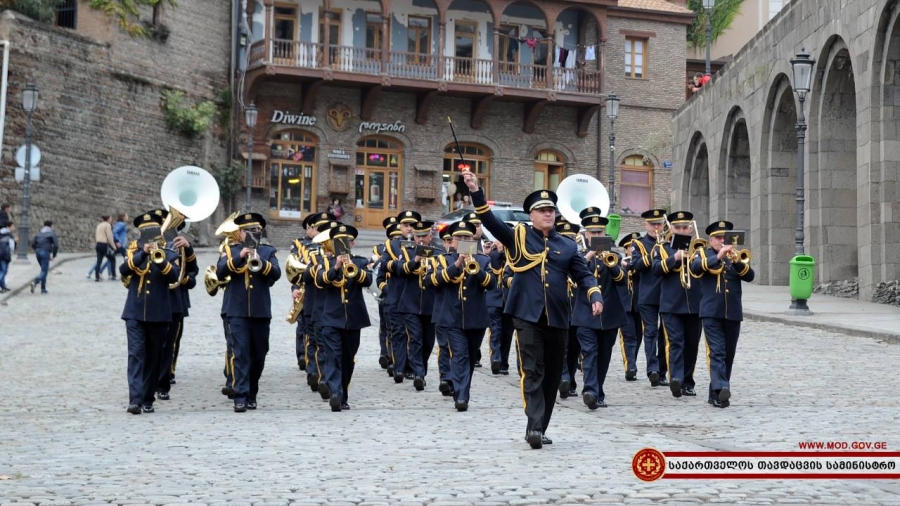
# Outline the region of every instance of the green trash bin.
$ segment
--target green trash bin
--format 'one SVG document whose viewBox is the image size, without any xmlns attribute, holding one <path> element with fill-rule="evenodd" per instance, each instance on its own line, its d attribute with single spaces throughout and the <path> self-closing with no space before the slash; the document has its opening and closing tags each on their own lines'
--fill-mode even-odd
<svg viewBox="0 0 900 506">
<path fill-rule="evenodd" d="M 615 214 L 611 214 L 607 217 L 609 221 L 606 227 L 606 235 L 612 239 L 614 243 L 616 242 L 619 234 L 620 228 L 621 219 L 620 215 Z"/>
<path fill-rule="evenodd" d="M 792 299 L 796 300 L 800 299 L 805 300 L 809 299 L 813 291 L 815 261 L 813 257 L 806 255 L 797 255 L 790 260 L 790 294 Z"/>
</svg>

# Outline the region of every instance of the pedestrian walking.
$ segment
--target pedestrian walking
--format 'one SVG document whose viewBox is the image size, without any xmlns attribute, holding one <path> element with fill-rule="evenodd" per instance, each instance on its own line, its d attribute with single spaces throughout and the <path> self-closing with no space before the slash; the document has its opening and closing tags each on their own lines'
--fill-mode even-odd
<svg viewBox="0 0 900 506">
<path fill-rule="evenodd" d="M 16 243 L 9 228 L 11 224 L 7 221 L 0 221 L 0 293 L 5 293 L 10 291 L 6 284 L 5 280 L 9 265 L 12 259 L 12 254 L 15 249 Z"/>
<path fill-rule="evenodd" d="M 40 266 L 41 270 L 40 274 L 31 282 L 30 289 L 33 294 L 36 286 L 40 283 L 42 295 L 48 293 L 46 287 L 50 261 L 57 257 L 59 245 L 58 239 L 52 228 L 52 221 L 46 220 L 41 230 L 34 238 L 32 242 L 32 247 L 35 251 L 36 257 Z"/>
<path fill-rule="evenodd" d="M 101 281 L 101 276 L 102 270 L 101 265 L 105 257 L 110 263 L 110 280 L 116 279 L 114 268 L 115 268 L 115 259 L 114 255 L 116 250 L 115 240 L 112 231 L 112 222 L 111 217 L 107 215 L 103 215 L 95 230 L 95 242 L 96 259 L 95 270 L 95 282 Z"/>
</svg>

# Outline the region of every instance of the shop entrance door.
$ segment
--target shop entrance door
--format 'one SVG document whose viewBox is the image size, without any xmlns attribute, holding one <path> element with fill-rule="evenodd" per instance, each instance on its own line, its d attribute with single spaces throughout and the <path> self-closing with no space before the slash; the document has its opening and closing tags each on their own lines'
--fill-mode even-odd
<svg viewBox="0 0 900 506">
<path fill-rule="evenodd" d="M 383 220 L 389 216 L 396 216 L 399 212 L 399 171 L 386 169 L 357 168 L 355 180 L 357 215 L 361 217 L 357 225 L 363 228 L 381 228 Z"/>
</svg>

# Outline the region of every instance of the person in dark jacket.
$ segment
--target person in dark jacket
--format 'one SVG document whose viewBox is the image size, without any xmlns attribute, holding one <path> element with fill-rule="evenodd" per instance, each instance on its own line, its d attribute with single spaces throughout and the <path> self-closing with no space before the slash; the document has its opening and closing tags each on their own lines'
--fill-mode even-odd
<svg viewBox="0 0 900 506">
<path fill-rule="evenodd" d="M 56 258 L 59 246 L 58 239 L 52 228 L 52 221 L 46 220 L 43 227 L 33 240 L 32 247 L 35 251 L 38 262 L 41 268 L 40 274 L 31 282 L 30 289 L 33 294 L 36 286 L 40 283 L 42 295 L 48 293 L 46 287 L 50 261 Z"/>
</svg>

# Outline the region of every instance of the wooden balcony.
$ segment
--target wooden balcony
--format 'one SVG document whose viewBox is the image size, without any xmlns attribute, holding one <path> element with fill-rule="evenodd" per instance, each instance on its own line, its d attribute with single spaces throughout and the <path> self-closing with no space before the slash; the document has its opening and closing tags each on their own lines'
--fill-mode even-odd
<svg viewBox="0 0 900 506">
<path fill-rule="evenodd" d="M 439 58 L 435 55 L 400 52 L 387 52 L 387 58 L 382 60 L 382 50 L 344 46 L 330 46 L 325 59 L 321 44 L 295 41 L 274 39 L 254 42 L 250 50 L 250 69 L 268 66 L 324 70 L 376 76 L 388 76 L 403 79 L 467 84 L 489 86 L 492 94 L 496 86 L 532 90 L 545 90 L 584 95 L 598 95 L 601 91 L 601 72 L 584 69 L 568 69 L 543 65 L 497 62 L 490 60 L 449 56 Z"/>
<path fill-rule="evenodd" d="M 501 62 L 493 60 L 401 52 L 347 46 L 329 45 L 326 52 L 322 44 L 278 39 L 265 39 L 251 44 L 249 54 L 250 58 L 245 90 L 248 100 L 252 99 L 258 83 L 266 79 L 288 80 L 302 83 L 303 110 L 312 110 L 319 87 L 326 83 L 361 88 L 362 96 L 359 117 L 366 121 L 370 120 L 375 101 L 380 92 L 391 90 L 416 93 L 417 97 L 416 122 L 425 125 L 430 104 L 438 93 L 472 99 L 471 127 L 480 130 L 491 102 L 496 100 L 524 102 L 523 131 L 531 134 L 542 110 L 548 105 L 576 107 L 576 132 L 579 137 L 586 136 L 590 121 L 603 102 L 602 87 L 603 75 L 601 70 L 573 69 L 541 65 Z M 602 69 L 604 65 L 598 60 L 597 68 Z"/>
</svg>

